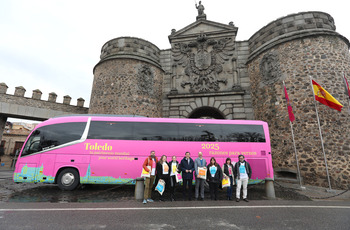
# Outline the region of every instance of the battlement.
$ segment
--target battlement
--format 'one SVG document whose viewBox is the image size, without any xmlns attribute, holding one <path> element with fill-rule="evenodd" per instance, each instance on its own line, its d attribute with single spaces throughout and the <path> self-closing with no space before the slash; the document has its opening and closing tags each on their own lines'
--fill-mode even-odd
<svg viewBox="0 0 350 230">
<path fill-rule="evenodd" d="M 26 98 L 24 97 L 26 90 L 23 86 L 19 86 L 15 88 L 15 91 L 13 96 Z M 32 96 L 31 99 L 45 101 L 41 99 L 42 95 L 42 92 L 38 89 L 34 90 L 33 90 Z M 48 100 L 44 102 L 47 102 L 56 103 L 57 95 L 56 93 L 52 92 L 50 94 L 49 92 Z M 0 83 L 0 94 L 5 94 L 10 96 L 12 95 L 6 94 L 8 87 L 5 83 Z M 71 97 L 68 95 L 67 95 L 63 97 L 63 104 L 66 105 L 70 105 Z M 78 98 L 77 101 L 77 107 L 84 107 L 84 102 L 86 101 L 82 98 Z M 71 105 L 71 106 L 75 106 L 73 105 Z"/>
<path fill-rule="evenodd" d="M 271 48 L 276 45 L 292 40 L 310 36 L 325 35 L 339 36 L 350 46 L 348 39 L 335 32 L 336 27 L 332 16 L 326 13 L 322 12 L 314 11 L 309 12 L 302 12 L 285 16 L 278 19 L 268 24 L 253 35 L 249 40 L 249 45 L 251 54 L 248 61 L 250 61 L 258 55 L 266 50 Z"/>
<path fill-rule="evenodd" d="M 121 37 L 110 40 L 103 45 L 101 50 L 100 61 L 95 67 L 106 60 L 122 58 L 123 59 L 135 59 L 147 62 L 160 68 L 161 67 L 160 62 L 160 49 L 152 43 L 142 39 L 133 37 Z"/>
</svg>

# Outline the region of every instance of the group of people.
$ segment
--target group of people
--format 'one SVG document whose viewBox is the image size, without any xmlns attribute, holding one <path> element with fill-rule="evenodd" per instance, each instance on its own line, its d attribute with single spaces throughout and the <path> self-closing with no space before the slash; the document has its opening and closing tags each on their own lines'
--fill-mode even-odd
<svg viewBox="0 0 350 230">
<path fill-rule="evenodd" d="M 198 157 L 194 161 L 190 156 L 190 152 L 186 152 L 184 157 L 179 164 L 177 160 L 176 156 L 172 156 L 172 160 L 168 162 L 167 160 L 167 156 L 163 155 L 159 160 L 155 155 L 155 151 L 151 151 L 150 156 L 146 158 L 143 164 L 143 169 L 151 175 L 145 179 L 145 186 L 143 203 L 153 202 L 151 195 L 154 181 L 156 185 L 161 178 L 165 183 L 165 193 L 159 194 L 159 200 L 164 202 L 164 197 L 166 193 L 170 193 L 170 200 L 175 202 L 175 190 L 177 182 L 176 177 L 176 173 L 182 173 L 183 187 L 183 200 L 192 200 L 192 191 L 193 173 L 195 173 L 195 199 L 204 201 L 204 189 L 205 181 L 207 181 L 209 185 L 210 195 L 211 200 L 218 200 L 218 191 L 223 179 L 230 182 L 228 187 L 227 185 L 227 199 L 232 201 L 233 187 L 235 180 L 236 182 L 236 202 L 240 201 L 241 188 L 243 185 L 243 200 L 248 202 L 247 195 L 247 188 L 248 182 L 251 177 L 252 171 L 248 162 L 246 162 L 243 155 L 238 156 L 239 161 L 233 164 L 230 158 L 227 159 L 221 168 L 214 157 L 211 158 L 208 165 L 206 161 L 203 157 L 202 151 L 198 153 Z M 206 169 L 206 175 L 203 179 L 203 175 L 198 172 L 204 168 Z"/>
</svg>

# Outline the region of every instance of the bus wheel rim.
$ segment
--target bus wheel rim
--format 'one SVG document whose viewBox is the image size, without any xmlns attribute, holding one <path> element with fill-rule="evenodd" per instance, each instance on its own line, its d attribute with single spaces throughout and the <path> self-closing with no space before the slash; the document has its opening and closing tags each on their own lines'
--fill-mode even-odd
<svg viewBox="0 0 350 230">
<path fill-rule="evenodd" d="M 62 177 L 61 181 L 64 186 L 69 186 L 74 183 L 75 179 L 73 174 L 71 173 L 65 173 Z"/>
</svg>

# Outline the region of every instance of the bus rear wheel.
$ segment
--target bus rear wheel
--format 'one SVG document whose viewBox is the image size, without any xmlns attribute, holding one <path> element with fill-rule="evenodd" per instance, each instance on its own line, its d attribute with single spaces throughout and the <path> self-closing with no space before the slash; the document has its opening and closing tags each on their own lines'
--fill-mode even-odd
<svg viewBox="0 0 350 230">
<path fill-rule="evenodd" d="M 72 168 L 66 168 L 60 172 L 58 176 L 57 183 L 60 189 L 63 190 L 70 191 L 76 189 L 79 184 L 79 174 L 77 170 Z"/>
</svg>

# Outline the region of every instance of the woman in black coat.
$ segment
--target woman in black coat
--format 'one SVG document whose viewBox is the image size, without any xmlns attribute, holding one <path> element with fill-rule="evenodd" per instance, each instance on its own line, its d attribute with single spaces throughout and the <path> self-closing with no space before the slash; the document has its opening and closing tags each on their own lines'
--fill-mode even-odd
<svg viewBox="0 0 350 230">
<path fill-rule="evenodd" d="M 159 201 L 165 201 L 164 198 L 165 192 L 166 194 L 168 189 L 169 191 L 169 185 L 170 173 L 169 175 L 170 168 L 168 163 L 167 162 L 167 157 L 164 155 L 163 155 L 158 162 L 156 166 L 156 169 L 158 181 L 160 179 L 164 180 L 165 184 L 165 190 L 162 195 L 160 195 Z"/>
<path fill-rule="evenodd" d="M 207 180 L 209 184 L 209 185 L 211 200 L 217 200 L 217 194 L 218 188 L 221 183 L 223 176 L 221 168 L 216 162 L 216 160 L 213 156 L 210 160 L 210 162 L 207 167 Z"/>
</svg>

